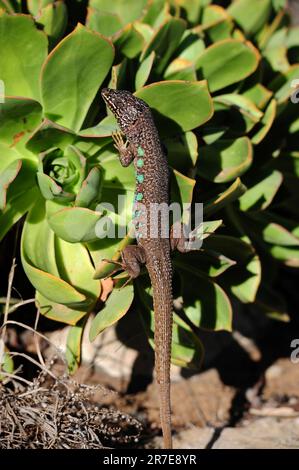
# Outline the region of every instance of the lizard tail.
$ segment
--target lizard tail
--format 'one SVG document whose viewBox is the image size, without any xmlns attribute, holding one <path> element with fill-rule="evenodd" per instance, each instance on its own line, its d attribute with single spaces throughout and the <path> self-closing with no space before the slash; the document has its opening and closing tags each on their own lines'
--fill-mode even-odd
<svg viewBox="0 0 299 470">
<path fill-rule="evenodd" d="M 155 344 L 155 364 L 156 376 L 159 389 L 160 401 L 160 417 L 163 436 L 163 440 L 164 448 L 172 449 L 171 420 L 170 378 L 171 341 L 172 339 L 172 312 L 173 308 L 172 285 L 172 268 L 171 264 L 170 253 L 164 252 L 163 258 L 152 258 L 147 264 L 147 266 L 153 288 L 153 292 L 155 319 L 155 332 L 154 336 Z"/>
</svg>

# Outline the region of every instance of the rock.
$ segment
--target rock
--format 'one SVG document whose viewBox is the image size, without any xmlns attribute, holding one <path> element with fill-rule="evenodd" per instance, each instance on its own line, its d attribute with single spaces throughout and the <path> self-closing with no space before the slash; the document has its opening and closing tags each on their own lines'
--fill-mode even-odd
<svg viewBox="0 0 299 470">
<path fill-rule="evenodd" d="M 228 420 L 231 406 L 231 402 L 235 394 L 234 388 L 223 385 L 216 369 L 211 369 L 198 375 L 193 376 L 187 380 L 182 380 L 172 383 L 171 395 L 172 397 L 172 417 L 173 427 L 177 429 L 191 425 L 203 428 L 208 425 L 217 427 L 225 424 Z M 159 421 L 159 406 L 157 385 L 154 383 L 149 385 L 146 392 L 143 392 L 143 400 L 148 412 L 148 418 L 150 422 L 158 425 Z"/>
<path fill-rule="evenodd" d="M 204 428 L 195 427 L 195 426 L 183 430 L 179 432 L 173 436 L 173 449 L 205 449 L 210 441 L 214 433 L 214 429 L 206 427 Z M 151 448 L 155 448 L 159 449 L 163 447 L 163 441 L 162 437 L 155 437 L 151 443 Z"/>
<path fill-rule="evenodd" d="M 291 362 L 289 358 L 283 358 L 276 361 L 272 366 L 267 369 L 265 377 L 266 379 L 266 385 L 263 391 L 263 397 L 266 401 L 274 395 L 299 396 L 298 384 L 299 382 L 299 369 L 298 365 Z"/>
<path fill-rule="evenodd" d="M 246 427 L 230 428 L 223 429 L 219 438 L 214 444 L 212 448 L 215 449 L 294 449 L 299 447 L 299 419 L 280 419 L 271 417 L 256 419 L 255 421 L 248 423 Z"/>
<path fill-rule="evenodd" d="M 175 449 L 202 449 L 206 448 L 212 437 L 214 433 L 214 428 L 204 428 L 192 427 L 192 428 L 184 430 L 174 436 L 173 441 L 173 445 Z"/>
</svg>

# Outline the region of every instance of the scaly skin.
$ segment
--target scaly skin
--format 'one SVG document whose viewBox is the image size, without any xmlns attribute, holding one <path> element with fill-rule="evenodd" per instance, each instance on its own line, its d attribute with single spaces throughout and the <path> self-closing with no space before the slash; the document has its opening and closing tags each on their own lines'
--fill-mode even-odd
<svg viewBox="0 0 299 470">
<path fill-rule="evenodd" d="M 115 145 L 119 152 L 121 165 L 128 166 L 133 160 L 136 172 L 136 186 L 134 212 L 133 216 L 136 228 L 136 235 L 137 245 L 129 246 L 122 252 L 122 263 L 118 264 L 129 273 L 131 280 L 139 275 L 141 264 L 145 264 L 151 280 L 153 292 L 155 319 L 155 367 L 160 396 L 160 415 L 163 438 L 165 448 L 172 448 L 170 394 L 170 369 L 172 326 L 172 311 L 173 307 L 172 286 L 171 242 L 168 234 L 166 238 L 162 237 L 163 215 L 159 218 L 156 236 L 152 237 L 149 232 L 153 225 L 148 217 L 144 220 L 144 209 L 148 215 L 152 203 L 169 204 L 169 171 L 167 161 L 162 149 L 158 133 L 154 123 L 150 109 L 147 104 L 127 91 L 104 89 L 101 94 L 106 103 L 116 117 L 121 130 L 127 140 L 125 144 L 120 133 L 114 135 Z"/>
</svg>

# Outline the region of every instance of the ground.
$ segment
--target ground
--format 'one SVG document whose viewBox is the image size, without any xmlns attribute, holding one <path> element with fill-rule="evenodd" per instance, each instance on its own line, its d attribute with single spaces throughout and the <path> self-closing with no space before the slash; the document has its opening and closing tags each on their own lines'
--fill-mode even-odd
<svg viewBox="0 0 299 470">
<path fill-rule="evenodd" d="M 299 364 L 292 362 L 289 356 L 285 357 L 290 344 L 291 326 L 278 322 L 266 322 L 263 332 L 267 332 L 268 343 L 247 337 L 237 331 L 232 336 L 224 334 L 214 335 L 206 341 L 211 349 L 207 354 L 203 370 L 195 373 L 189 373 L 176 367 L 172 367 L 172 402 L 174 438 L 175 448 L 299 448 Z M 127 348 L 118 337 L 118 328 L 110 328 L 92 345 L 84 338 L 84 348 L 83 363 L 74 377 L 80 382 L 92 384 L 100 384 L 108 390 L 104 397 L 102 391 L 95 396 L 95 400 L 114 407 L 139 419 L 145 425 L 144 438 L 139 446 L 151 447 L 160 447 L 162 442 L 159 430 L 159 416 L 157 388 L 149 373 L 152 369 L 152 352 L 141 337 L 138 342 L 138 336 L 131 330 L 131 340 L 127 339 Z M 68 329 L 64 329 L 51 334 L 51 339 L 59 346 L 63 345 Z M 130 317 L 121 327 L 123 337 L 129 331 Z M 280 338 L 280 344 L 275 351 L 268 345 L 275 343 L 278 334 Z M 250 331 L 245 318 L 245 325 L 241 329 Z M 264 345 L 264 350 L 260 350 L 259 343 Z"/>
</svg>

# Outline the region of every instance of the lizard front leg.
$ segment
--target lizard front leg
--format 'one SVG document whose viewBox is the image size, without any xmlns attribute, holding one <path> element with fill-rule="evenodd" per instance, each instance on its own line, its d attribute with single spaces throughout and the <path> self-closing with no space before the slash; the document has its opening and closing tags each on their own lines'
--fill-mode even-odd
<svg viewBox="0 0 299 470">
<path fill-rule="evenodd" d="M 120 262 L 112 260 L 103 260 L 114 264 L 118 267 L 110 274 L 113 274 L 118 271 L 123 270 L 127 272 L 129 276 L 128 280 L 126 282 L 123 287 L 129 283 L 133 279 L 137 278 L 139 275 L 141 270 L 141 266 L 145 263 L 146 259 L 145 252 L 142 246 L 134 245 L 130 245 L 126 247 L 121 252 L 121 256 L 122 260 Z"/>
<path fill-rule="evenodd" d="M 120 131 L 117 131 L 112 133 L 112 137 L 114 141 L 114 147 L 118 150 L 120 162 L 123 167 L 126 167 L 130 165 L 130 164 L 133 160 L 135 156 L 132 148 L 128 141 L 124 142 L 122 134 Z"/>
</svg>

